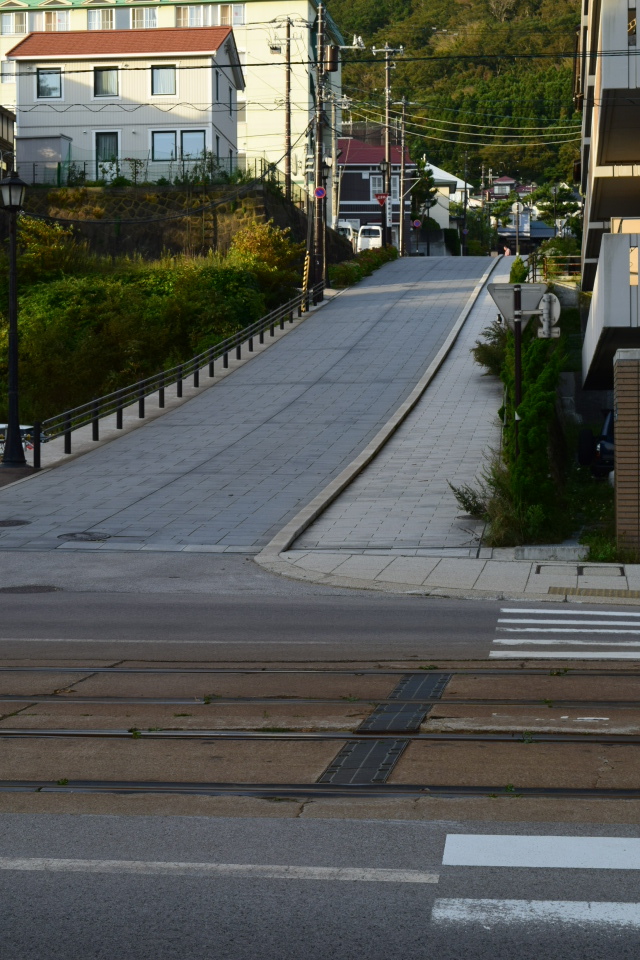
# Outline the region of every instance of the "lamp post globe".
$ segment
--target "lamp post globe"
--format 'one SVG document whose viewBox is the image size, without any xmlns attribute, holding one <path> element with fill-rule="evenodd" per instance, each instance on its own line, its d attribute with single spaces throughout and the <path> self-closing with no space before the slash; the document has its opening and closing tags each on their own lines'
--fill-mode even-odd
<svg viewBox="0 0 640 960">
<path fill-rule="evenodd" d="M 4 448 L 1 466 L 5 468 L 26 467 L 26 462 L 20 428 L 18 382 L 18 328 L 17 324 L 18 312 L 17 285 L 17 216 L 24 203 L 26 185 L 14 172 L 0 182 L 0 197 L 9 216 L 9 296 L 8 300 L 9 326 L 8 351 L 8 414 Z"/>
</svg>

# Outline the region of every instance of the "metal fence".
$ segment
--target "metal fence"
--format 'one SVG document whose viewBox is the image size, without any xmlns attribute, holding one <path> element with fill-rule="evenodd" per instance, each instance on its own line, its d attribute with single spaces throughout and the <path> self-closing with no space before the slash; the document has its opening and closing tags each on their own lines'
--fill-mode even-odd
<svg viewBox="0 0 640 960">
<path fill-rule="evenodd" d="M 159 372 L 155 375 L 66 411 L 40 423 L 35 423 L 31 434 L 27 434 L 25 439 L 33 444 L 33 466 L 38 470 L 41 465 L 41 444 L 63 436 L 65 455 L 72 452 L 72 432 L 90 424 L 92 428 L 92 439 L 97 442 L 100 437 L 100 419 L 115 414 L 117 429 L 123 429 L 123 412 L 126 407 L 138 403 L 138 418 L 145 418 L 146 399 L 157 392 L 159 409 L 165 407 L 165 389 L 175 384 L 177 398 L 183 397 L 183 381 L 193 376 L 193 387 L 199 388 L 201 372 L 206 369 L 209 380 L 215 376 L 215 361 L 222 359 L 223 369 L 228 368 L 230 353 L 235 352 L 235 359 L 242 359 L 242 346 L 246 340 L 248 352 L 253 352 L 255 337 L 263 345 L 266 330 L 274 338 L 276 325 L 283 331 L 286 321 L 293 323 L 295 312 L 298 317 L 322 300 L 325 285 L 323 280 L 230 337 L 183 363 Z"/>
<path fill-rule="evenodd" d="M 547 282 L 555 280 L 566 280 L 574 282 L 579 282 L 581 275 L 581 259 L 580 255 L 549 256 L 533 253 L 528 256 L 529 276 L 532 282 L 540 280 Z"/>
</svg>

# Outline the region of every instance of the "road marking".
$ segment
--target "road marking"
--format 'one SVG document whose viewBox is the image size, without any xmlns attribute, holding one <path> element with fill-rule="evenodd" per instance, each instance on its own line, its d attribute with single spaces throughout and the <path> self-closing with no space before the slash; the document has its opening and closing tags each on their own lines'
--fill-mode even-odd
<svg viewBox="0 0 640 960">
<path fill-rule="evenodd" d="M 404 870 L 369 868 L 292 866 L 284 865 L 237 864 L 111 860 L 54 859 L 48 858 L 0 858 L 0 870 L 12 871 L 61 872 L 171 876 L 227 877 L 361 882 L 424 883 L 437 883 L 440 877 L 436 874 L 415 870 Z"/>
<path fill-rule="evenodd" d="M 552 624 L 565 624 L 582 625 L 585 621 L 565 619 L 548 619 L 540 620 L 533 618 L 499 618 L 497 623 L 530 624 L 537 624 L 544 623 L 545 625 Z M 636 627 L 640 626 L 637 621 L 629 621 L 628 623 L 623 621 L 597 621 L 596 626 L 631 626 Z M 512 628 L 502 628 L 505 629 L 514 629 Z"/>
<path fill-rule="evenodd" d="M 635 613 L 627 611 L 616 611 L 608 610 L 604 611 L 594 610 L 583 610 L 571 609 L 566 611 L 567 616 L 598 616 L 627 617 L 640 618 L 640 613 Z M 530 614 L 553 615 L 560 615 L 556 609 L 552 611 L 540 609 L 501 608 L 501 613 L 515 613 Z"/>
<path fill-rule="evenodd" d="M 617 635 L 620 634 L 631 634 L 635 635 L 640 634 L 640 630 L 636 629 L 603 629 L 587 627 L 582 629 L 571 627 L 567 628 L 563 627 L 553 627 L 549 628 L 543 627 L 517 627 L 496 627 L 497 631 L 504 632 L 514 631 L 519 632 L 546 633 L 567 633 L 590 634 L 596 633 Z"/>
<path fill-rule="evenodd" d="M 617 930 L 621 928 L 640 928 L 640 903 L 578 901 L 555 901 L 464 899 L 436 899 L 432 912 L 432 921 L 436 923 L 479 923 L 487 926 L 493 924 L 520 924 L 545 923 L 613 926 Z"/>
<path fill-rule="evenodd" d="M 493 643 L 504 645 L 528 644 L 551 645 L 558 645 L 597 646 L 602 647 L 601 641 L 578 640 L 568 639 L 526 638 L 517 638 L 496 638 Z M 607 646 L 620 647 L 640 647 L 640 641 L 615 641 Z"/>
<path fill-rule="evenodd" d="M 640 870 L 640 838 L 601 837 L 490 835 L 447 834 L 442 863 L 449 866 L 518 867 L 541 868 L 608 869 Z"/>
<path fill-rule="evenodd" d="M 527 651 L 526 653 L 515 651 L 490 651 L 490 658 L 507 659 L 509 658 L 514 659 L 551 659 L 555 660 L 562 659 L 591 659 L 595 660 L 620 659 L 639 660 L 638 652 L 608 651 L 597 652 L 559 651 L 558 650 L 545 652 L 535 651 Z"/>
</svg>

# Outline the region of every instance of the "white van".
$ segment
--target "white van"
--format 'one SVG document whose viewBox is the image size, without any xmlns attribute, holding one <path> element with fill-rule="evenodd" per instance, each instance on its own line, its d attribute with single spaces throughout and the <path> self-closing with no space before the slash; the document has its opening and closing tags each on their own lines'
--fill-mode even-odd
<svg viewBox="0 0 640 960">
<path fill-rule="evenodd" d="M 349 221 L 339 220 L 337 224 L 337 232 L 348 240 L 351 244 L 355 252 L 357 243 L 357 232 Z"/>
<path fill-rule="evenodd" d="M 362 225 L 359 230 L 357 251 L 360 252 L 367 249 L 382 247 L 382 226 L 373 224 Z"/>
</svg>

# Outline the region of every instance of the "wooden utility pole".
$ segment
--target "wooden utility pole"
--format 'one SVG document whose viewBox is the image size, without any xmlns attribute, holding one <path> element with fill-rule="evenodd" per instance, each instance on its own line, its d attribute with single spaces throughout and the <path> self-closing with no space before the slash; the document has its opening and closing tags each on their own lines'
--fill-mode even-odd
<svg viewBox="0 0 640 960">
<path fill-rule="evenodd" d="M 383 193 L 387 194 L 387 199 L 383 208 L 384 214 L 382 228 L 383 246 L 387 246 L 390 238 L 390 233 L 387 223 L 387 210 L 392 209 L 391 192 L 391 168 L 390 145 L 390 115 L 391 93 L 391 58 L 393 54 L 403 54 L 404 47 L 392 48 L 386 42 L 384 48 L 371 48 L 374 56 L 378 53 L 383 53 L 385 58 L 385 112 L 384 135 L 384 154 L 385 168 L 383 178 Z"/>
<path fill-rule="evenodd" d="M 285 194 L 287 201 L 291 200 L 292 191 L 291 168 L 291 20 L 287 16 L 286 23 L 285 41 L 286 55 L 285 88 Z"/>
<path fill-rule="evenodd" d="M 339 214 L 339 201 L 340 183 L 338 167 L 338 142 L 337 119 L 337 103 L 335 94 L 334 92 L 331 102 L 331 127 L 332 161 L 331 174 L 332 198 L 331 208 L 332 214 L 332 226 L 335 231 L 337 229 Z"/>
<path fill-rule="evenodd" d="M 323 163 L 323 101 L 325 70 L 325 39 L 324 8 L 323 4 L 319 2 L 317 17 L 316 83 L 315 136 L 315 164 L 314 175 L 315 195 L 314 242 L 314 259 L 313 282 L 318 283 L 324 279 L 324 226 L 325 200 L 320 193 L 323 187 L 322 169 Z"/>
<path fill-rule="evenodd" d="M 406 245 L 405 238 L 406 234 L 405 199 L 405 192 L 406 170 L 405 164 L 406 136 L 406 100 L 404 95 L 401 102 L 402 113 L 401 116 L 400 139 L 401 160 L 400 173 L 400 184 L 399 193 L 400 203 L 399 226 L 399 253 L 401 257 L 406 255 Z"/>
</svg>

